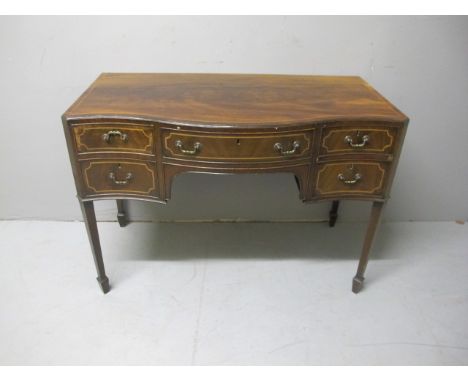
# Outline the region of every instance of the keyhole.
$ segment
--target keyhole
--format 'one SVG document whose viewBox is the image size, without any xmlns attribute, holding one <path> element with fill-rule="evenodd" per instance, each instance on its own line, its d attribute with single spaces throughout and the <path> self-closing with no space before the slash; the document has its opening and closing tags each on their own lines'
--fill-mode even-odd
<svg viewBox="0 0 468 382">
<path fill-rule="evenodd" d="M 238 145 L 239 147 L 240 143 L 240 139 L 237 139 L 236 141 L 236 145 Z"/>
</svg>

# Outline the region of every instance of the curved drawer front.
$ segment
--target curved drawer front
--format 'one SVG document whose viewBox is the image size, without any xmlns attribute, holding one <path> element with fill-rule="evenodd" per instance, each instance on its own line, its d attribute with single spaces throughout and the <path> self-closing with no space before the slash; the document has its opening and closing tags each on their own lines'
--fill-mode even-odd
<svg viewBox="0 0 468 382">
<path fill-rule="evenodd" d="M 306 131 L 297 133 L 271 134 L 231 134 L 227 135 L 219 134 L 206 134 L 183 132 L 164 131 L 163 135 L 164 155 L 173 158 L 194 160 L 217 161 L 235 160 L 236 161 L 259 161 L 282 160 L 286 158 L 296 158 L 311 156 L 312 138 L 312 132 Z"/>
<path fill-rule="evenodd" d="M 391 128 L 328 128 L 323 131 L 320 151 L 322 155 L 333 154 L 340 154 L 356 152 L 365 153 L 380 153 L 384 154 L 392 152 L 394 147 L 396 131 Z"/>
<path fill-rule="evenodd" d="M 108 151 L 147 154 L 154 154 L 154 147 L 153 128 L 145 126 L 137 125 L 107 124 L 87 124 L 82 126 L 78 125 L 73 128 L 76 145 L 78 153 L 97 152 L 104 152 Z"/>
<path fill-rule="evenodd" d="M 317 195 L 338 195 L 343 196 L 346 194 L 351 195 L 355 195 L 376 196 L 384 193 L 385 181 L 388 164 L 379 162 L 350 162 L 328 163 L 319 166 L 317 175 L 315 191 Z"/>
<path fill-rule="evenodd" d="M 126 193 L 153 196 L 157 195 L 157 175 L 154 163 L 124 160 L 89 160 L 80 162 L 83 177 L 84 187 L 87 194 L 124 194 Z"/>
</svg>

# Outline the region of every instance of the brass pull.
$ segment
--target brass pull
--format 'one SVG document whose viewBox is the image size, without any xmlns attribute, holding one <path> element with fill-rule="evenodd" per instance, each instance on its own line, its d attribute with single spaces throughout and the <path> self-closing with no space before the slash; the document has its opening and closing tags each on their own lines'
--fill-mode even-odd
<svg viewBox="0 0 468 382">
<path fill-rule="evenodd" d="M 351 136 L 347 135 L 344 139 L 349 145 L 350 147 L 355 148 L 360 148 L 365 146 L 369 141 L 369 136 L 367 135 L 363 135 L 360 143 L 353 143 L 353 139 Z"/>
<path fill-rule="evenodd" d="M 281 155 L 292 155 L 296 153 L 300 147 L 300 142 L 298 141 L 294 141 L 292 145 L 292 149 L 290 150 L 284 150 L 283 145 L 280 143 L 279 142 L 274 144 L 274 148 L 275 150 L 280 152 Z"/>
<path fill-rule="evenodd" d="M 133 178 L 133 174 L 130 172 L 127 173 L 125 179 L 123 180 L 117 180 L 114 172 L 113 171 L 109 172 L 109 179 L 111 179 L 115 185 L 124 185 L 128 184 L 131 179 Z"/>
<path fill-rule="evenodd" d="M 353 179 L 346 179 L 342 172 L 339 174 L 338 175 L 338 179 L 344 183 L 347 184 L 356 184 L 360 179 L 361 181 L 362 177 L 360 173 L 356 173 L 353 175 Z"/>
<path fill-rule="evenodd" d="M 123 142 L 127 142 L 128 140 L 128 135 L 125 133 L 123 133 L 118 130 L 111 130 L 101 136 L 103 137 L 102 138 L 106 143 L 110 143 L 112 135 L 113 136 L 119 136 L 120 138 Z"/>
<path fill-rule="evenodd" d="M 192 150 L 188 150 L 183 148 L 183 144 L 181 140 L 177 140 L 175 143 L 176 148 L 178 148 L 183 154 L 192 155 L 196 155 L 200 150 L 202 146 L 200 142 L 195 142 Z"/>
</svg>

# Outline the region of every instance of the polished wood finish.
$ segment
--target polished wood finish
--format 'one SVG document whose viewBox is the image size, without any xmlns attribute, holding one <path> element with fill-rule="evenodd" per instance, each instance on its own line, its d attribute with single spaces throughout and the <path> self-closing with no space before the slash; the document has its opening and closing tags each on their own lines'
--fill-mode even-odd
<svg viewBox="0 0 468 382">
<path fill-rule="evenodd" d="M 318 172 L 316 180 L 316 194 L 325 197 L 335 197 L 339 195 L 352 195 L 382 197 L 385 184 L 386 167 L 386 163 L 358 161 L 345 161 L 347 162 L 327 163 L 318 166 Z"/>
<path fill-rule="evenodd" d="M 217 174 L 260 173 L 291 173 L 298 185 L 300 199 L 305 202 L 333 199 L 329 217 L 330 226 L 335 225 L 339 201 L 344 199 L 372 201 L 374 206 L 365 243 L 371 243 L 380 211 L 378 206 L 388 200 L 408 122 L 408 118 L 359 77 L 213 74 L 130 74 L 106 73 L 101 75 L 63 115 L 62 119 L 79 200 L 86 203 L 101 199 L 117 199 L 119 225 L 126 224 L 124 199 L 136 199 L 165 203 L 170 200 L 173 177 L 190 171 Z M 93 210 L 88 206 L 83 210 L 94 253 L 102 260 Z M 365 268 L 361 264 L 352 290 L 358 290 L 357 284 L 362 283 Z M 367 264 L 371 244 L 364 244 L 360 262 Z M 100 280 L 105 280 L 103 268 Z"/>
<path fill-rule="evenodd" d="M 321 143 L 321 155 L 350 153 L 354 152 L 371 153 L 392 153 L 394 146 L 396 133 L 395 129 L 378 127 L 374 128 L 369 127 L 367 128 L 352 128 L 348 129 L 338 128 L 334 128 L 324 129 L 323 136 Z"/>
<path fill-rule="evenodd" d="M 85 186 L 86 196 L 98 195 L 102 194 L 107 195 L 126 193 L 127 194 L 134 194 L 143 196 L 148 195 L 158 195 L 157 173 L 154 163 L 130 160 L 125 159 L 123 160 L 110 158 L 109 160 L 103 159 L 87 160 L 80 162 L 83 180 Z"/>
<path fill-rule="evenodd" d="M 312 76 L 224 74 L 177 74 L 131 73 L 103 73 L 65 114 L 70 117 L 93 117 L 106 115 L 145 118 L 162 122 L 180 123 L 185 122 L 190 125 L 244 126 L 298 124 L 336 120 L 380 120 L 396 122 L 405 122 L 407 118 L 360 77 Z"/>
<path fill-rule="evenodd" d="M 173 158 L 212 161 L 268 161 L 283 160 L 286 158 L 291 158 L 310 157 L 313 138 L 313 131 L 307 130 L 301 133 L 244 134 L 208 133 L 203 134 L 199 133 L 184 132 L 164 131 L 162 135 L 165 156 Z"/>
<path fill-rule="evenodd" d="M 129 153 L 154 154 L 154 144 L 153 129 L 148 126 L 126 124 L 106 123 L 102 124 L 96 123 L 78 125 L 73 131 L 78 153 L 107 152 L 124 152 Z"/>
</svg>

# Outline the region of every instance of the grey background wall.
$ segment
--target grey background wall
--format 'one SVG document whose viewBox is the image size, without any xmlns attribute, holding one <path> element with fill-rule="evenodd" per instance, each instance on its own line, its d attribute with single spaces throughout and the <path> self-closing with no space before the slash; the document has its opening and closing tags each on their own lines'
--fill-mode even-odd
<svg viewBox="0 0 468 382">
<path fill-rule="evenodd" d="M 361 75 L 409 116 L 411 120 L 392 194 L 385 216 L 387 220 L 438 220 L 467 219 L 468 215 L 468 61 L 468 17 L 307 17 L 0 17 L 0 219 L 49 219 L 72 220 L 81 218 L 60 120 L 61 114 L 101 72 L 214 72 Z M 304 205 L 299 201 L 292 175 L 269 175 L 215 176 L 188 174 L 179 177 L 174 184 L 172 201 L 167 206 L 135 202 L 130 203 L 130 214 L 133 219 L 151 220 L 194 219 L 320 219 L 326 217 L 327 203 Z M 368 207 L 358 202 L 348 202 L 343 205 L 342 218 L 349 220 L 367 219 Z M 98 216 L 102 219 L 114 219 L 114 202 L 97 202 Z"/>
</svg>

